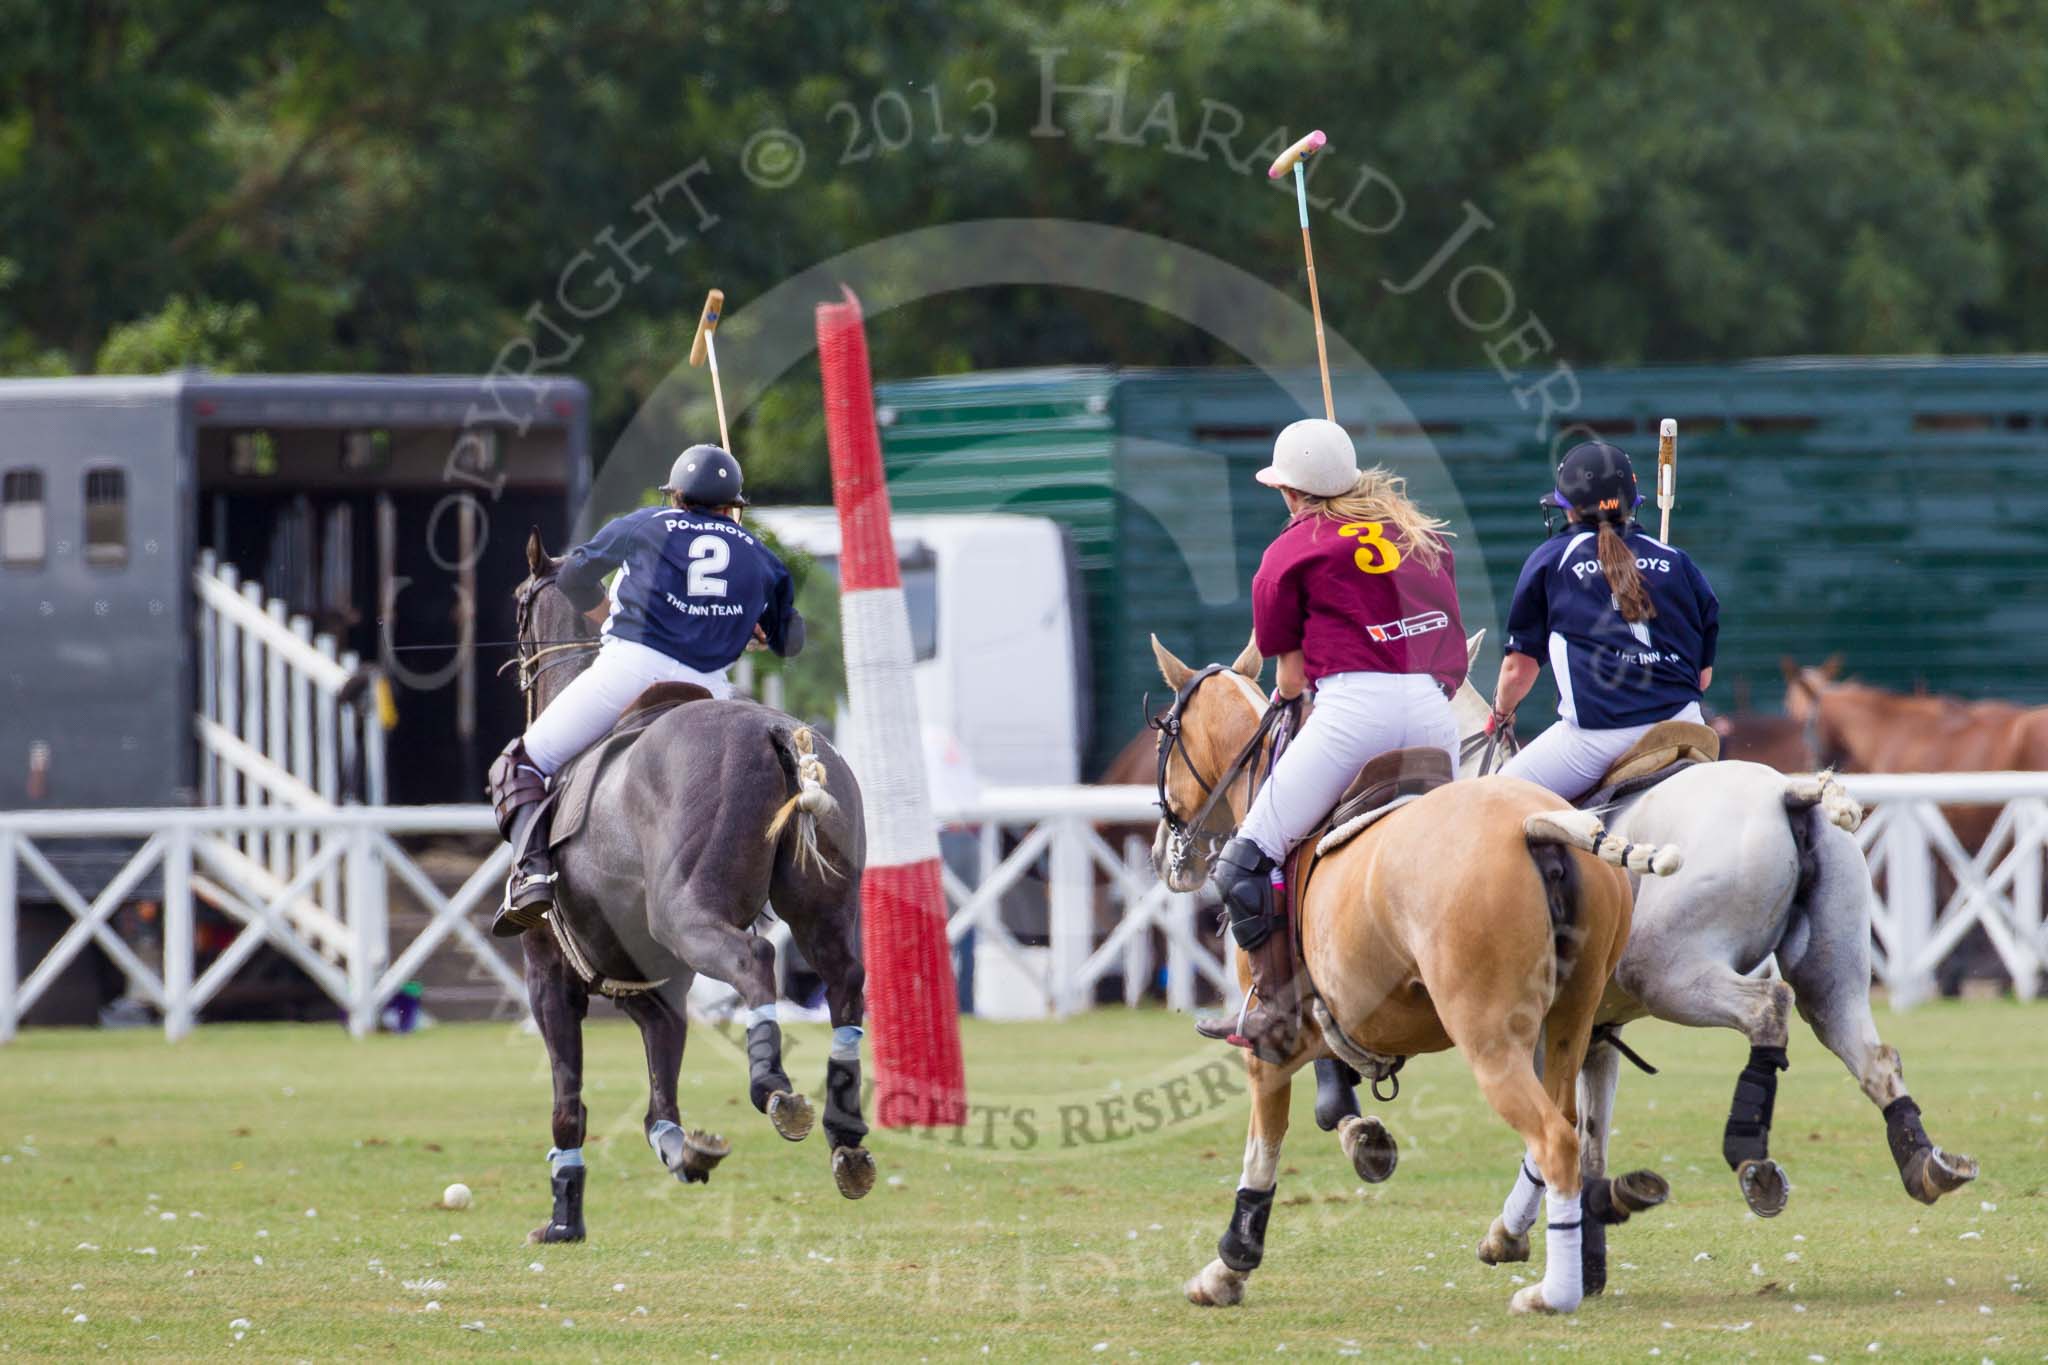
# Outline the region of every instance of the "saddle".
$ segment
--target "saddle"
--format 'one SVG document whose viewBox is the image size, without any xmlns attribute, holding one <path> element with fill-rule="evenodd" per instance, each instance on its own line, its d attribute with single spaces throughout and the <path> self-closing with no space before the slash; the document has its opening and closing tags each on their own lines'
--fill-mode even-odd
<svg viewBox="0 0 2048 1365">
<path fill-rule="evenodd" d="M 1612 764 L 1593 792 L 1574 803 L 1580 809 L 1600 808 L 1641 793 L 1694 764 L 1719 760 L 1720 736 L 1709 726 L 1687 721 L 1667 721 L 1652 726 L 1631 748 Z"/>
<path fill-rule="evenodd" d="M 711 691 L 695 683 L 671 682 L 651 685 L 625 710 L 609 732 L 575 758 L 556 777 L 539 818 L 548 821 L 548 848 L 555 849 L 582 830 L 590 801 L 600 774 L 658 719 L 682 705 L 712 698 Z"/>
</svg>

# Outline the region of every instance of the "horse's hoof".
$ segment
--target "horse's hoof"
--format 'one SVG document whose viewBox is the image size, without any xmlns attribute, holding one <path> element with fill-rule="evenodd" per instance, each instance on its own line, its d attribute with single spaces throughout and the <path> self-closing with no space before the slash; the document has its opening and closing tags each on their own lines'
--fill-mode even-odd
<svg viewBox="0 0 2048 1365">
<path fill-rule="evenodd" d="M 1979 1173 L 1978 1161 L 1969 1156 L 1948 1154 L 1938 1147 L 1930 1146 L 1918 1150 L 1910 1157 L 1902 1174 L 1907 1192 L 1924 1204 L 1933 1204 L 1944 1194 L 1949 1193 L 1976 1179 Z"/>
<path fill-rule="evenodd" d="M 1772 1218 L 1783 1212 L 1789 1200 L 1791 1185 L 1788 1177 L 1775 1161 L 1767 1159 L 1743 1161 L 1736 1173 L 1743 1196 L 1751 1211 L 1763 1218 Z"/>
<path fill-rule="evenodd" d="M 1541 1282 L 1522 1288 L 1511 1297 L 1509 1311 L 1513 1314 L 1557 1314 L 1574 1310 L 1550 1304 L 1547 1300 Z"/>
<path fill-rule="evenodd" d="M 691 1129 L 681 1135 L 682 1150 L 679 1161 L 670 1166 L 680 1182 L 687 1183 L 707 1183 L 714 1169 L 730 1152 L 729 1142 L 721 1136 L 698 1129 Z"/>
<path fill-rule="evenodd" d="M 766 1112 L 779 1135 L 790 1141 L 801 1141 L 810 1134 L 815 1123 L 815 1110 L 811 1102 L 801 1093 L 778 1091 L 769 1097 Z"/>
<path fill-rule="evenodd" d="M 1359 1178 L 1368 1183 L 1377 1184 L 1389 1179 L 1396 1169 L 1399 1153 L 1395 1139 L 1377 1116 L 1351 1117 L 1344 1118 L 1338 1128 L 1340 1144 L 1351 1161 Z"/>
<path fill-rule="evenodd" d="M 1528 1261 L 1530 1254 L 1530 1240 L 1526 1231 L 1518 1234 L 1509 1232 L 1503 1220 L 1497 1216 L 1477 1249 L 1478 1258 L 1485 1264 L 1493 1265 Z"/>
<path fill-rule="evenodd" d="M 572 1225 L 551 1221 L 531 1231 L 527 1237 L 528 1244 L 579 1243 L 585 1240 L 585 1226 L 580 1222 Z"/>
<path fill-rule="evenodd" d="M 832 1149 L 831 1158 L 832 1173 L 839 1192 L 848 1200 L 857 1200 L 870 1193 L 876 1181 L 877 1171 L 872 1153 L 862 1147 L 837 1146 Z"/>
<path fill-rule="evenodd" d="M 1612 1204 L 1621 1216 L 1614 1221 L 1623 1221 L 1629 1215 L 1662 1205 L 1669 1198 L 1670 1186 L 1666 1179 L 1653 1171 L 1637 1170 L 1612 1179 L 1610 1186 Z"/>
<path fill-rule="evenodd" d="M 1239 1305 L 1243 1299 L 1247 1273 L 1234 1270 L 1227 1266 L 1219 1258 L 1210 1262 L 1183 1287 L 1190 1304 L 1206 1307 L 1226 1307 Z"/>
</svg>

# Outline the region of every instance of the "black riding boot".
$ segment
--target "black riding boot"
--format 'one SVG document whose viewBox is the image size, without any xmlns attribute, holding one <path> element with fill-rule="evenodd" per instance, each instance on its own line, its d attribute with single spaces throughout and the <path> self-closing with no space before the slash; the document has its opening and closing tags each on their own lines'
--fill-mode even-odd
<svg viewBox="0 0 2048 1365">
<path fill-rule="evenodd" d="M 1224 846 L 1213 876 L 1228 910 L 1232 935 L 1248 956 L 1254 1000 L 1238 1020 L 1227 1016 L 1197 1022 L 1196 1029 L 1202 1036 L 1244 1046 L 1269 1063 L 1279 1064 L 1292 1055 L 1299 1033 L 1299 996 L 1285 917 L 1275 910 L 1271 875 L 1277 865 L 1250 840 L 1239 836 Z"/>
<path fill-rule="evenodd" d="M 546 779 L 533 764 L 520 739 L 513 740 L 494 763 L 489 776 L 489 789 L 503 834 L 514 849 L 515 867 L 507 880 L 505 896 L 492 923 L 493 936 L 512 937 L 542 924 L 544 915 L 553 907 L 555 873 L 549 852 L 546 828 L 538 828 L 541 804 L 547 794 Z"/>
</svg>

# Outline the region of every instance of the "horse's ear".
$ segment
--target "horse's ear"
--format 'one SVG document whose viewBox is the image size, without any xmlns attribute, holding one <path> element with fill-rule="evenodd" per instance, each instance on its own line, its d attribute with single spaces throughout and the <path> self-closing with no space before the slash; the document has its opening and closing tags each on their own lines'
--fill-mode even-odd
<svg viewBox="0 0 2048 1365">
<path fill-rule="evenodd" d="M 1256 681 L 1262 670 L 1264 660 L 1257 647 L 1255 635 L 1250 638 L 1238 657 L 1233 661 L 1232 670 L 1249 679 Z"/>
<path fill-rule="evenodd" d="M 1832 681 L 1840 677 L 1844 666 L 1844 656 L 1839 652 L 1834 652 L 1820 666 L 1818 672 L 1824 680 Z"/>
<path fill-rule="evenodd" d="M 1193 675 L 1193 670 L 1170 652 L 1154 633 L 1150 638 L 1154 656 L 1166 685 L 1177 693 Z"/>
<path fill-rule="evenodd" d="M 530 529 L 529 538 L 526 545 L 526 553 L 530 574 L 538 577 L 549 561 L 540 530 L 536 525 Z"/>
<path fill-rule="evenodd" d="M 1468 637 L 1466 642 L 1467 648 L 1467 663 L 1468 673 L 1476 664 L 1479 652 L 1487 632 L 1485 628 L 1481 628 L 1478 632 Z"/>
<path fill-rule="evenodd" d="M 1801 667 L 1793 656 L 1786 654 L 1780 657 L 1780 671 L 1788 690 L 1795 690 L 1801 686 Z"/>
</svg>

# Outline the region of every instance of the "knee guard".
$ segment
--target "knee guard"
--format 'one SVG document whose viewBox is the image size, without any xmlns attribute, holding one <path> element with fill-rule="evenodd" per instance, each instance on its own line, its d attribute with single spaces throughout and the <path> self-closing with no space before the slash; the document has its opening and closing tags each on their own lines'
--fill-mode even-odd
<svg viewBox="0 0 2048 1365">
<path fill-rule="evenodd" d="M 536 766 L 525 748 L 522 736 L 507 744 L 490 768 L 487 781 L 487 794 L 493 805 L 501 835 L 509 841 L 512 837 L 515 820 L 520 810 L 539 800 L 547 793 L 547 778 Z"/>
<path fill-rule="evenodd" d="M 1219 854 L 1213 880 L 1228 911 L 1231 931 L 1238 945 L 1248 951 L 1257 947 L 1269 937 L 1276 925 L 1271 875 L 1276 865 L 1251 839 L 1240 836 L 1231 840 Z"/>
</svg>

